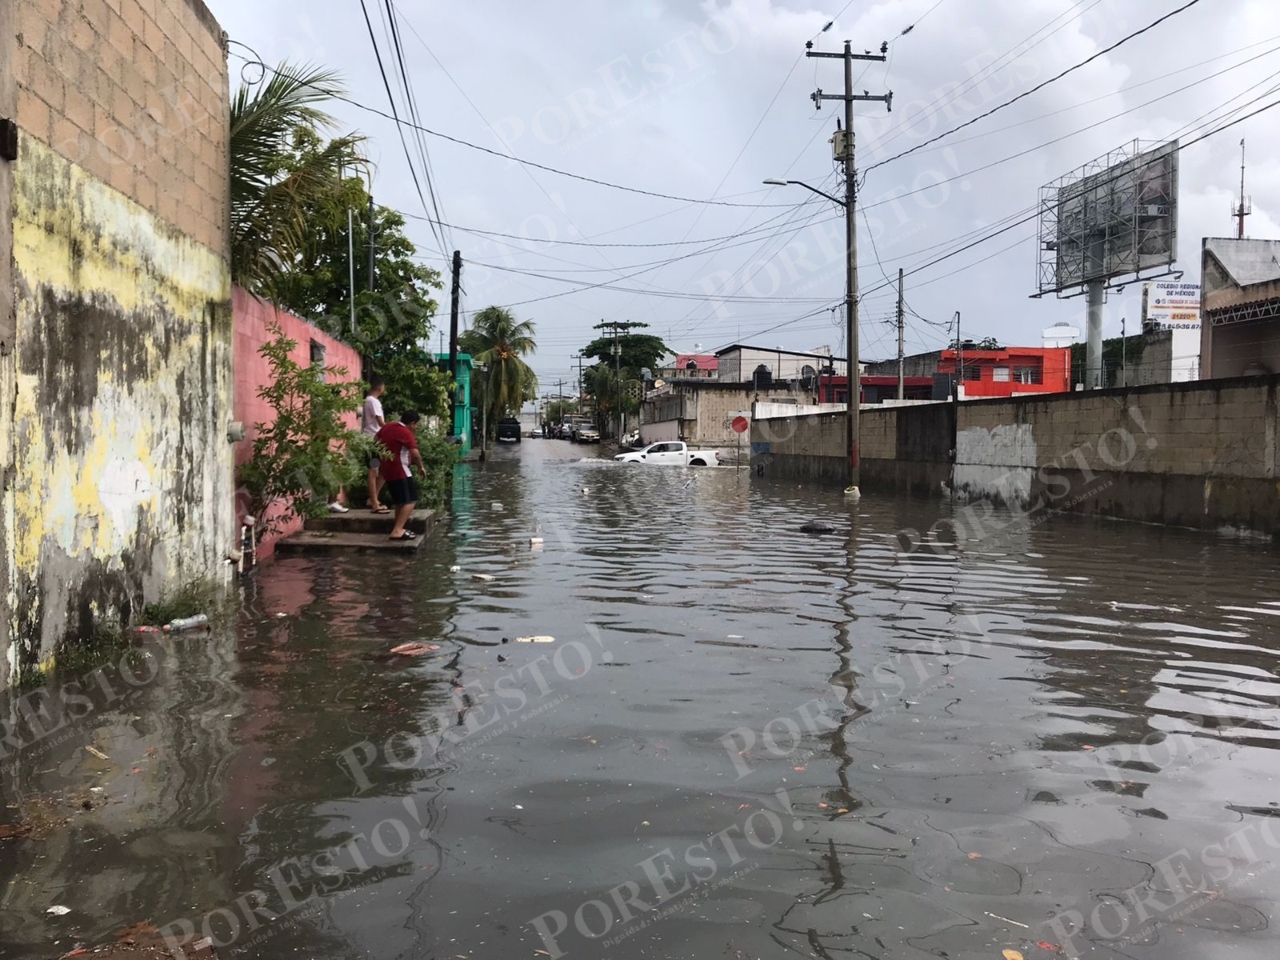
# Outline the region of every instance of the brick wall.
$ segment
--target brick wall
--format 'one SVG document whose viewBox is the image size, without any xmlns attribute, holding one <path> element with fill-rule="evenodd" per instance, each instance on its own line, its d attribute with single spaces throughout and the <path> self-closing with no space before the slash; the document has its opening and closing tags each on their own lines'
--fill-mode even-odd
<svg viewBox="0 0 1280 960">
<path fill-rule="evenodd" d="M 201 0 L 4 0 L 13 10 L 14 48 L 13 71 L 17 86 L 17 117 L 21 127 L 94 177 L 224 257 L 229 252 L 227 171 L 228 75 L 220 28 Z"/>
</svg>

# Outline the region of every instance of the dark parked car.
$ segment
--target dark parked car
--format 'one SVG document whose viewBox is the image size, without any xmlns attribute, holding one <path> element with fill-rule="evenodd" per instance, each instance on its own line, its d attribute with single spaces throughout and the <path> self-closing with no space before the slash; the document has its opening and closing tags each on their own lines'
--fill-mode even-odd
<svg viewBox="0 0 1280 960">
<path fill-rule="evenodd" d="M 520 421 L 515 418 L 506 418 L 497 424 L 496 437 L 499 442 L 514 443 L 520 443 L 522 438 L 522 434 Z"/>
</svg>

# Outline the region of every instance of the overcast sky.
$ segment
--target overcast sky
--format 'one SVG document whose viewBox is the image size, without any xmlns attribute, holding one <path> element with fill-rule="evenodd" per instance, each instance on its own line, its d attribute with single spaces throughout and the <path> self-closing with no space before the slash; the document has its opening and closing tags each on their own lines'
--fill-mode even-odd
<svg viewBox="0 0 1280 960">
<path fill-rule="evenodd" d="M 764 178 L 798 179 L 839 194 L 829 142 L 839 104 L 813 109 L 812 90 L 842 91 L 840 61 L 803 58 L 805 41 L 834 52 L 849 38 L 858 52 L 890 42 L 888 62 L 858 64 L 855 89 L 894 94 L 891 114 L 876 102 L 857 104 L 858 168 L 866 173 L 859 236 L 862 358 L 893 356 L 896 270 L 906 268 L 907 352 L 935 349 L 947 340 L 945 325 L 960 310 L 964 336 L 1038 346 L 1043 328 L 1063 319 L 1083 327 L 1084 300 L 1029 300 L 1037 285 L 1036 222 L 1030 221 L 933 266 L 910 272 L 965 241 L 1034 212 L 1041 186 L 1135 139 L 1190 138 L 1280 98 L 1280 5 L 1273 0 L 1205 0 L 1012 106 L 899 160 L 891 157 L 1006 101 L 1183 5 L 1187 0 L 896 0 L 815 5 L 797 0 L 560 0 L 553 2 L 397 0 L 404 51 L 422 125 L 440 133 L 584 177 L 688 200 L 657 198 L 572 179 L 424 135 L 444 231 L 443 245 L 425 220 L 410 221 L 410 234 L 434 267 L 455 247 L 466 261 L 464 310 L 499 304 L 537 323 L 540 348 L 533 362 L 545 393 L 575 374 L 572 359 L 602 319 L 646 322 L 675 349 L 710 351 L 736 341 L 795 349 L 844 348 L 839 308 L 844 287 L 842 212 L 799 186 L 766 187 Z M 1278 110 L 1246 120 L 1182 152 L 1178 267 L 1198 281 L 1201 237 L 1235 235 L 1229 214 L 1239 187 L 1240 138 L 1247 138 L 1250 236 L 1277 237 L 1273 200 L 1280 185 Z M 386 112 L 389 106 L 358 0 L 317 0 L 305 5 L 257 0 L 208 0 L 230 37 L 253 48 L 268 62 L 305 61 L 340 69 L 354 100 Z M 394 123 L 356 107 L 337 104 L 341 125 L 370 136 L 376 200 L 410 215 L 425 216 Z M 1109 294 L 1107 335 L 1139 327 L 1140 288 Z M 384 0 L 366 0 L 402 117 L 405 109 L 386 32 Z M 232 85 L 258 76 L 233 45 Z M 583 244 L 524 242 L 469 232 L 478 230 Z M 440 328 L 447 330 L 447 288 L 441 295 Z M 415 166 L 423 176 L 417 141 L 408 139 Z"/>
</svg>

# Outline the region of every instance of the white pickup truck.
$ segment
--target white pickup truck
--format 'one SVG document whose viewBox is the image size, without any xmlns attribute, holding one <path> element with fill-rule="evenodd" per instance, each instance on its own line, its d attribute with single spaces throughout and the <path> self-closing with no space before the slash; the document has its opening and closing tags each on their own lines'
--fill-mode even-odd
<svg viewBox="0 0 1280 960">
<path fill-rule="evenodd" d="M 718 466 L 721 462 L 719 452 L 713 449 L 707 450 L 689 448 L 684 442 L 673 441 L 655 443 L 637 451 L 617 455 L 613 458 L 616 462 L 661 465 L 686 466 Z"/>
</svg>

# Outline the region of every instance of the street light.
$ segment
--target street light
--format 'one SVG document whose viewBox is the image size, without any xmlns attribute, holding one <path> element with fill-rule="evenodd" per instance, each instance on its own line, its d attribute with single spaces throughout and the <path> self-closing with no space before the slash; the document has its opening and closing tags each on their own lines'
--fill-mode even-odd
<svg viewBox="0 0 1280 960">
<path fill-rule="evenodd" d="M 849 481 L 846 493 L 854 497 L 860 496 L 860 423 L 860 380 L 858 340 L 858 313 L 857 243 L 854 194 L 854 183 L 851 164 L 847 160 L 847 197 L 842 200 L 802 181 L 772 178 L 764 180 L 764 184 L 777 186 L 798 185 L 844 208 L 846 224 L 846 246 L 847 252 L 845 309 L 848 389 L 846 422 L 846 449 Z"/>
</svg>

